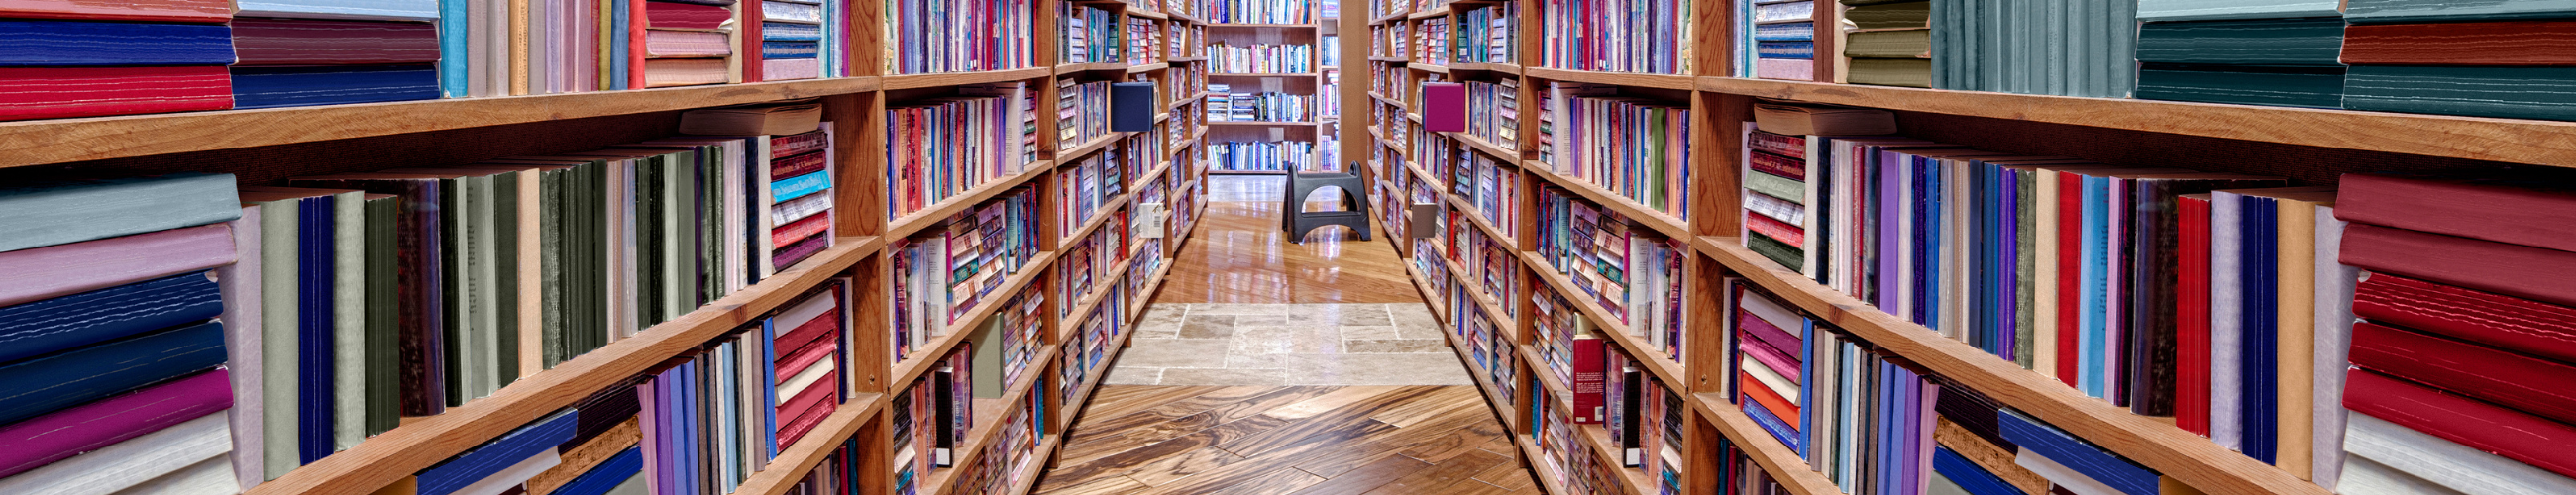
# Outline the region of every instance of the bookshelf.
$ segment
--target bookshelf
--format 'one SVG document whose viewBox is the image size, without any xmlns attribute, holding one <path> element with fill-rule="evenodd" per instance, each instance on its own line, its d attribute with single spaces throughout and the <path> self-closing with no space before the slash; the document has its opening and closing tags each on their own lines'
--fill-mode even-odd
<svg viewBox="0 0 2576 495">
<path fill-rule="evenodd" d="M 1657 357 L 1653 342 L 1608 323 L 1597 324 L 1605 346 L 1641 359 L 1643 371 L 1678 392 L 1689 410 L 1682 441 L 1681 486 L 1687 493 L 1720 493 L 1726 468 L 1716 448 L 1722 440 L 1792 494 L 1829 495 L 1843 492 L 1729 399 L 1736 367 L 1727 362 L 1720 292 L 1730 278 L 1772 293 L 1790 305 L 1928 371 L 2202 492 L 2324 494 L 2331 491 L 2175 426 L 2171 419 L 2139 415 L 1825 286 L 1745 247 L 1740 222 L 1742 134 L 1758 99 L 1885 109 L 1896 113 L 1903 136 L 2023 155 L 2067 156 L 2108 163 L 2282 176 L 2302 185 L 2331 184 L 2343 172 L 2471 170 L 2509 164 L 2576 168 L 2576 139 L 2566 138 L 2571 122 L 1839 84 L 1848 74 L 1833 62 L 1843 39 L 1838 8 L 1817 8 L 1814 21 L 1815 73 L 1805 80 L 1758 79 L 1740 71 L 1733 51 L 1752 31 L 1732 0 L 1683 0 L 1695 14 L 1679 24 L 1692 47 L 1679 69 L 1660 73 L 1577 70 L 1546 62 L 1539 29 L 1546 0 L 1467 1 L 1371 0 L 1348 3 L 1342 32 L 1369 34 L 1366 44 L 1355 39 L 1341 52 L 1353 79 L 1339 91 L 1355 125 L 1341 128 L 1342 149 L 1372 181 L 1371 200 L 1384 212 L 1427 203 L 1437 214 L 1432 239 L 1414 240 L 1398 213 L 1374 220 L 1407 262 L 1407 271 L 1446 327 L 1468 318 L 1456 308 L 1531 315 L 1531 301 L 1498 300 L 1476 286 L 1447 237 L 1464 230 L 1499 239 L 1522 258 L 1520 292 L 1564 294 L 1574 310 L 1595 321 L 1616 322 L 1612 309 L 1581 297 L 1579 282 L 1544 267 L 1535 226 L 1490 223 L 1454 185 L 1457 157 L 1485 157 L 1516 164 L 1505 182 L 1517 184 L 1525 213 L 1541 207 L 1528 198 L 1538 189 L 1552 189 L 1622 218 L 1629 232 L 1651 232 L 1682 247 L 1686 321 L 1680 360 Z M 1688 208 L 1666 211 L 1552 167 L 1540 142 L 1539 99 L 1552 83 L 1596 85 L 1690 111 Z M 1458 132 L 1419 132 L 1422 82 L 1517 83 L 1519 111 L 1512 144 Z M 1518 7 L 1513 26 L 1528 27 L 1509 49 L 1516 61 L 1459 62 L 1454 45 L 1462 12 L 1499 5 Z M 1548 448 L 1532 440 L 1532 392 L 1506 397 L 1481 378 L 1478 382 L 1551 493 L 1582 493 L 1540 462 Z M 1613 469 L 1611 493 L 1656 493 L 1636 468 Z M 1523 391 L 1564 389 L 1548 372 L 1525 373 Z M 1601 447 L 1614 443 L 1590 425 L 1577 425 L 1573 441 Z M 1529 347 L 1537 334 L 1527 317 L 1511 322 L 1514 342 Z M 1449 337 L 1472 370 L 1471 343 L 1452 330 Z M 1514 353 L 1525 371 L 1545 369 L 1533 351 Z M 1451 308 L 1452 297 L 1474 303 Z"/>
<path fill-rule="evenodd" d="M 629 90 L 0 122 L 0 174 L 83 169 L 233 173 L 246 185 L 280 185 L 283 178 L 402 168 L 450 167 L 505 157 L 567 154 L 674 136 L 682 112 L 700 108 L 813 99 L 832 131 L 832 246 L 777 274 L 636 333 L 502 385 L 498 391 L 433 415 L 402 418 L 401 425 L 247 489 L 250 494 L 373 493 L 638 376 L 770 315 L 834 279 L 851 279 L 849 335 L 837 365 L 848 394 L 803 437 L 779 448 L 768 464 L 722 492 L 749 495 L 788 494 L 820 469 L 868 494 L 896 490 L 891 405 L 952 349 L 962 347 L 1018 293 L 1046 294 L 1032 359 L 998 398 L 976 400 L 976 421 L 961 434 L 957 467 L 936 469 L 915 479 L 923 493 L 985 493 L 961 483 L 986 449 L 1013 437 L 1003 422 L 1029 422 L 1042 434 L 1025 449 L 998 451 L 1026 463 L 1007 472 L 1006 493 L 1028 492 L 1107 368 L 1093 370 L 1082 383 L 1059 382 L 1067 345 L 1084 323 L 1098 321 L 1120 329 L 1104 344 L 1114 358 L 1204 212 L 1204 150 L 1208 23 L 1192 13 L 1205 7 L 1181 0 L 1064 1 L 1107 11 L 1119 24 L 1119 61 L 1057 64 L 1056 0 L 1020 3 L 1036 32 L 1027 39 L 1031 65 L 982 71 L 892 74 L 880 49 L 841 50 L 852 77 Z M 1121 192 L 1077 222 L 1058 222 L 1052 193 L 1035 195 L 1035 255 L 997 281 L 982 304 L 961 313 L 933 340 L 897 362 L 888 315 L 895 285 L 894 244 L 938 231 L 947 222 L 1023 190 L 1056 188 L 1082 167 L 1111 156 L 1133 163 L 1116 179 Z M 1024 84 L 1040 134 L 1025 166 L 900 215 L 889 215 L 888 107 L 960 95 L 963 86 Z M 1074 143 L 1055 140 L 1058 81 L 1157 83 L 1155 128 L 1144 132 L 1112 132 Z M 1123 260 L 1098 272 L 1094 290 L 1070 300 L 1056 298 L 1061 250 L 1114 231 Z M 888 45 L 883 4 L 846 1 L 848 48 Z M 1137 239 L 1130 230 L 1147 221 L 1166 222 L 1161 239 Z M 1165 203 L 1167 217 L 1134 217 L 1148 197 Z M 1040 403 L 1043 417 L 1019 417 L 1013 408 Z M 1059 318 L 1057 307 L 1079 308 Z"/>
<path fill-rule="evenodd" d="M 1293 160 L 1315 164 L 1308 170 L 1339 170 L 1324 160 L 1334 154 L 1323 149 L 1330 118 L 1321 113 L 1325 98 L 1338 98 L 1327 83 L 1326 72 L 1334 70 L 1327 40 L 1335 35 L 1338 19 L 1329 16 L 1328 0 L 1280 0 L 1236 5 L 1246 14 L 1244 18 L 1211 20 L 1205 40 L 1209 66 L 1206 76 L 1210 89 L 1206 138 L 1200 140 L 1213 151 L 1241 145 L 1289 140 L 1295 144 L 1281 149 L 1264 148 L 1229 161 L 1221 152 L 1210 154 L 1209 173 L 1224 175 L 1275 175 L 1283 173 L 1277 164 L 1254 164 L 1250 161 Z M 1252 119 L 1244 106 L 1259 98 L 1266 112 L 1279 97 L 1297 98 L 1297 119 Z M 1234 111 L 1235 118 L 1217 118 L 1220 112 Z M 1247 47 L 1255 54 L 1248 59 L 1238 54 Z M 1236 49 L 1237 54 L 1217 53 Z M 1227 102 L 1228 91 L 1236 97 Z"/>
</svg>

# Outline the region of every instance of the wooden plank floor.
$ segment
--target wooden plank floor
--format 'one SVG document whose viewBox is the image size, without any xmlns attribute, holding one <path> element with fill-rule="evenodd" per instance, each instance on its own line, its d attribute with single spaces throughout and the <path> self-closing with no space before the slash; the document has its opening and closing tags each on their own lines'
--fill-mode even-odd
<svg viewBox="0 0 2576 495">
<path fill-rule="evenodd" d="M 1491 494 L 1540 493 L 1516 449 L 1475 388 L 1467 386 L 1231 387 L 1197 386 L 1103 386 L 1089 404 L 1034 493 L 1053 495 L 1098 494 Z"/>
<path fill-rule="evenodd" d="M 1409 282 L 1401 260 L 1382 236 L 1360 241 L 1354 232 L 1337 226 L 1313 230 L 1303 243 L 1290 243 L 1280 223 L 1281 204 L 1273 191 L 1264 198 L 1260 191 L 1282 184 L 1276 177 L 1238 177 L 1211 178 L 1210 205 L 1202 222 L 1207 222 L 1174 259 L 1176 265 L 1156 301 L 1166 303 L 1334 303 L 1347 304 L 1421 302 L 1421 298 Z M 1311 203 L 1309 209 L 1324 209 L 1325 203 Z"/>
</svg>

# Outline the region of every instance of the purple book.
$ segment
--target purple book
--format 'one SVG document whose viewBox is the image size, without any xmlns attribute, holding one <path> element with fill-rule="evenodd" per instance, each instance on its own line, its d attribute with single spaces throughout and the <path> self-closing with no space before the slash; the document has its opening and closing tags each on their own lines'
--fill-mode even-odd
<svg viewBox="0 0 2576 495">
<path fill-rule="evenodd" d="M 185 272 L 206 270 L 233 262 L 235 257 L 232 235 L 227 224 L 212 224 L 0 253 L 0 306 L 8 306 L 133 283 Z"/>
<path fill-rule="evenodd" d="M 87 403 L 0 427 L 0 477 L 10 476 L 227 409 L 233 404 L 226 370 L 216 369 L 151 386 L 130 393 Z"/>
<path fill-rule="evenodd" d="M 1458 83 L 1423 83 L 1421 88 L 1422 94 L 1422 118 L 1424 130 L 1436 132 L 1462 132 L 1466 130 L 1466 97 L 1463 85 Z"/>
</svg>

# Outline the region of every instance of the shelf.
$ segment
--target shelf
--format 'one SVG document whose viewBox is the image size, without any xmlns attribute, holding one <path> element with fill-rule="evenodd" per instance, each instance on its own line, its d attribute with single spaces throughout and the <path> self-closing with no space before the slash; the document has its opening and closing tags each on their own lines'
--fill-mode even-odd
<svg viewBox="0 0 2576 495">
<path fill-rule="evenodd" d="M 1535 251 L 1521 251 L 1522 262 L 1527 272 L 1544 281 L 1566 302 L 1592 320 L 1596 333 L 1624 348 L 1629 357 L 1666 384 L 1688 384 L 1682 366 L 1666 355 L 1663 350 L 1649 347 L 1641 336 L 1633 334 L 1627 324 L 1614 318 L 1589 295 L 1578 289 L 1567 279 L 1553 270 Z"/>
<path fill-rule="evenodd" d="M 1690 239 L 1694 237 L 1686 221 L 1658 211 L 1623 196 L 1608 192 L 1595 185 L 1555 174 L 1547 165 L 1535 160 L 1523 161 L 1523 169 L 1561 188 L 1572 191 L 1597 204 L 1610 208 L 1638 224 L 1646 226 L 1674 239 Z"/>
<path fill-rule="evenodd" d="M 1516 328 L 1518 320 L 1513 314 L 1505 310 L 1504 305 L 1508 303 L 1485 291 L 1480 280 L 1470 280 L 1470 276 L 1464 266 L 1444 256 L 1439 258 L 1453 282 L 1453 290 L 1465 292 L 1481 306 L 1483 311 L 1488 314 L 1488 319 L 1493 320 L 1499 328 Z"/>
<path fill-rule="evenodd" d="M 1027 68 L 994 71 L 942 73 L 890 76 L 883 77 L 882 90 L 894 90 L 1017 81 L 1045 77 L 1054 70 L 1047 67 L 1031 67 Z"/>
<path fill-rule="evenodd" d="M 1128 9 L 1124 11 L 1127 15 L 1160 20 L 1169 20 L 1170 16 L 1161 12 L 1150 10 L 1138 10 L 1140 7 L 1130 5 Z"/>
<path fill-rule="evenodd" d="M 1187 13 L 1177 12 L 1167 12 L 1164 14 L 1173 19 L 1191 23 L 1204 25 L 1209 24 L 1206 20 Z"/>
<path fill-rule="evenodd" d="M 673 356 L 702 347 L 707 341 L 749 323 L 844 271 L 882 246 L 877 237 L 839 237 L 835 245 L 791 269 L 683 315 L 564 362 L 554 368 L 519 380 L 484 398 L 475 399 L 437 415 L 406 418 L 402 425 L 253 488 L 248 494 L 368 493 L 435 464 L 617 384 L 622 384 Z"/>
<path fill-rule="evenodd" d="M 1480 210 L 1464 197 L 1454 194 L 1443 192 L 1444 199 L 1476 228 L 1483 230 L 1492 241 L 1501 245 L 1512 251 L 1518 251 L 1516 237 L 1485 217 Z"/>
<path fill-rule="evenodd" d="M 1067 230 L 1066 235 L 1060 237 L 1057 242 L 1059 249 L 1070 246 L 1080 241 L 1095 229 L 1107 223 L 1110 219 L 1115 218 L 1116 209 L 1126 206 L 1127 202 L 1133 197 L 1133 193 L 1126 193 L 1105 200 L 1080 226 Z"/>
<path fill-rule="evenodd" d="M 971 469 L 985 450 L 985 445 L 996 439 L 1009 412 L 1013 410 L 1031 393 L 1046 371 L 1046 364 L 1059 355 L 1060 345 L 1044 345 L 1018 379 L 1006 385 L 998 398 L 974 398 L 971 407 L 974 412 L 992 411 L 992 414 L 979 414 L 966 432 L 966 439 L 953 447 L 954 467 L 937 469 L 922 482 L 918 493 L 927 494 L 947 493 L 948 484 L 955 482 L 965 469 Z M 1036 449 L 1029 453 L 1030 466 L 1044 466 L 1043 460 L 1053 454 L 1045 449 Z M 1034 428 L 1042 430 L 1050 426 L 1046 418 L 1030 418 Z M 909 384 L 908 380 L 893 383 Z"/>
<path fill-rule="evenodd" d="M 1402 166 L 1416 176 L 1417 182 L 1427 185 L 1445 195 L 1449 189 L 1448 178 L 1437 176 L 1422 168 L 1417 163 L 1407 160 Z M 1408 195 L 1411 191 L 1405 191 Z"/>
<path fill-rule="evenodd" d="M 878 91 L 881 79 L 873 77 L 844 78 L 546 95 L 450 99 L 324 106 L 133 115 L 0 122 L 0 168 L 393 135 L 477 127 L 680 110 Z"/>
<path fill-rule="evenodd" d="M 1115 131 L 1082 143 L 1074 147 L 1061 149 L 1052 156 L 1057 166 L 1072 165 L 1080 158 L 1102 149 L 1132 133 L 1125 131 Z"/>
<path fill-rule="evenodd" d="M 1658 74 L 1602 72 L 1531 67 L 1523 69 L 1523 74 L 1531 77 L 1559 81 L 1646 87 L 1680 90 L 1691 90 L 1699 87 L 1699 83 L 1693 76 Z"/>
<path fill-rule="evenodd" d="M 1212 72 L 1205 75 L 1212 78 L 1219 77 L 1273 78 L 1278 77 L 1312 77 L 1319 74 L 1313 73 L 1222 73 Z"/>
<path fill-rule="evenodd" d="M 1303 126 L 1314 126 L 1319 122 L 1309 121 L 1216 121 L 1212 120 L 1204 123 L 1210 126 L 1282 126 L 1286 127 Z"/>
<path fill-rule="evenodd" d="M 1175 99 L 1171 103 L 1167 105 L 1166 109 L 1176 109 L 1198 100 L 1207 96 L 1210 93 L 1205 90 L 1188 97 Z"/>
<path fill-rule="evenodd" d="M 1739 407 L 1727 401 L 1724 395 L 1713 393 L 1693 394 L 1687 401 L 1693 409 L 1705 417 L 1747 457 L 1751 458 L 1775 481 L 1780 483 L 1792 493 L 1800 495 L 1843 495 L 1839 487 L 1807 464 L 1803 458 L 1742 412 Z"/>
<path fill-rule="evenodd" d="M 884 237 L 891 239 L 904 239 L 912 234 L 944 222 L 950 217 L 959 212 L 1011 190 L 1053 170 L 1053 161 L 1041 160 L 1024 168 L 1020 174 L 995 180 L 971 189 L 966 193 L 943 200 L 923 209 L 897 217 L 889 221 Z"/>
<path fill-rule="evenodd" d="M 1555 467 L 1546 464 L 1544 452 L 1535 444 L 1535 440 L 1526 433 L 1510 435 L 1514 438 L 1514 443 L 1522 449 L 1525 464 L 1529 467 L 1531 476 L 1549 494 L 1578 495 L 1557 481 L 1558 474 Z"/>
<path fill-rule="evenodd" d="M 1695 85 L 1698 90 L 1758 97 L 1924 112 L 2312 146 L 2576 168 L 2576 122 L 2571 122 L 2123 99 L 2067 97 L 1711 77 L 1701 77 Z"/>
<path fill-rule="evenodd" d="M 1389 14 L 1382 16 L 1370 18 L 1367 23 L 1373 25 L 1404 19 L 1410 12 L 1400 12 Z"/>
<path fill-rule="evenodd" d="M 1494 72 L 1518 75 L 1523 71 L 1522 67 L 1514 64 L 1504 63 L 1456 62 L 1445 65 L 1451 71 L 1488 72 Z"/>
<path fill-rule="evenodd" d="M 1450 4 L 1444 4 L 1430 8 L 1412 12 L 1405 15 L 1406 20 L 1417 20 L 1450 15 L 1451 13 Z"/>
<path fill-rule="evenodd" d="M 1169 161 L 1165 159 L 1162 163 L 1137 176 L 1140 180 L 1131 180 L 1125 189 L 1132 195 L 1134 191 L 1142 190 L 1144 186 L 1149 185 L 1152 181 L 1157 180 L 1163 175 L 1174 165 Z"/>
<path fill-rule="evenodd" d="M 1409 60 L 1403 57 L 1390 57 L 1372 56 L 1365 59 L 1372 62 L 1394 63 L 1401 64 L 1409 63 Z"/>
<path fill-rule="evenodd" d="M 1043 251 L 1027 262 L 1019 271 L 1009 276 L 1001 286 L 979 298 L 976 307 L 947 325 L 942 332 L 930 337 L 934 340 L 893 365 L 894 372 L 889 383 L 898 386 L 911 383 L 930 370 L 931 366 L 968 338 L 982 321 L 993 314 L 1013 296 L 1028 287 L 1032 281 L 1048 272 L 1058 253 L 1054 251 Z"/>
<path fill-rule="evenodd" d="M 1124 62 L 1096 62 L 1094 63 L 1076 63 L 1060 64 L 1054 67 L 1054 74 L 1059 75 L 1075 74 L 1085 72 L 1125 71 L 1131 66 Z"/>
<path fill-rule="evenodd" d="M 882 411 L 887 402 L 881 393 L 854 393 L 796 443 L 779 450 L 779 454 L 763 469 L 753 474 L 733 491 L 731 495 L 781 495 L 792 489 L 827 458 L 848 438 Z"/>
<path fill-rule="evenodd" d="M 2064 430 L 2207 493 L 2261 493 L 2327 495 L 2326 490 L 2172 425 L 2171 420 L 2132 414 L 2129 409 L 2087 396 L 2055 380 L 2030 371 L 1833 290 L 1782 267 L 1740 245 L 1736 237 L 1697 237 L 1696 248 L 1748 281 L 1764 287 L 1785 300 L 1886 350 Z"/>
<path fill-rule="evenodd" d="M 1462 132 L 1441 132 L 1455 140 L 1466 144 L 1472 148 L 1504 161 L 1508 164 L 1515 164 L 1522 163 L 1524 157 L 1517 149 L 1505 147 L 1476 136 Z"/>
<path fill-rule="evenodd" d="M 1170 57 L 1165 60 L 1169 63 L 1183 63 L 1204 62 L 1208 60 L 1208 57 L 1202 56 L 1191 56 L 1189 57 Z"/>
<path fill-rule="evenodd" d="M 1291 29 L 1303 28 L 1304 29 L 1315 29 L 1317 26 L 1310 24 L 1277 24 L 1255 23 L 1210 23 L 1206 25 L 1211 29 L 1220 28 L 1268 28 Z"/>
<path fill-rule="evenodd" d="M 1125 71 L 1130 74 L 1135 74 L 1168 69 L 1171 65 L 1167 62 L 1149 63 L 1148 64 L 1126 67 Z"/>
</svg>

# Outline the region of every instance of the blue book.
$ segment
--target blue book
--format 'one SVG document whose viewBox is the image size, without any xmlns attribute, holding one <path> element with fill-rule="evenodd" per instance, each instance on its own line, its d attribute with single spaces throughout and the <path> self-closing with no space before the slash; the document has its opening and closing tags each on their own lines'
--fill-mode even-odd
<svg viewBox="0 0 2576 495">
<path fill-rule="evenodd" d="M 772 194 L 774 201 L 783 202 L 828 189 L 830 185 L 829 180 L 829 169 L 796 177 L 778 180 L 772 184 Z"/>
<path fill-rule="evenodd" d="M 180 173 L 143 177 L 62 175 L 15 178 L 0 185 L 0 233 L 0 253 L 19 250 L 230 221 L 240 218 L 240 205 L 234 177 L 229 174 Z"/>
<path fill-rule="evenodd" d="M 2278 336 L 2277 307 L 2277 209 L 2273 198 L 2241 195 L 2240 239 L 2244 242 L 2240 279 L 2244 290 L 2241 364 L 2239 368 L 2242 394 L 2242 453 L 2267 464 L 2275 462 L 2277 414 L 2277 340 Z"/>
<path fill-rule="evenodd" d="M 608 47 L 610 54 L 608 68 L 610 73 L 608 90 L 627 90 L 631 72 L 637 68 L 630 67 L 629 37 L 615 34 L 630 33 L 632 19 L 630 19 L 631 2 L 644 0 L 610 0 L 610 25 Z M 451 97 L 460 96 L 465 81 L 460 79 L 455 82 L 457 89 L 450 93 Z M 461 45 L 455 52 L 448 52 L 443 49 L 443 53 L 462 53 Z"/>
<path fill-rule="evenodd" d="M 762 58 L 767 59 L 810 59 L 817 58 L 821 50 L 821 43 L 813 41 L 764 41 L 761 45 Z"/>
<path fill-rule="evenodd" d="M 191 272 L 152 280 L 0 308 L 0 335 L 0 363 L 11 362 L 155 330 L 165 329 L 219 317 L 223 308 L 218 285 L 201 272 Z"/>
<path fill-rule="evenodd" d="M 1805 450 L 1803 439 L 1796 429 L 1790 427 L 1779 416 L 1748 396 L 1739 395 L 1739 408 L 1765 430 L 1803 457 Z"/>
<path fill-rule="evenodd" d="M 352 66 L 252 67 L 235 67 L 231 69 L 236 108 L 249 109 L 438 99 L 441 94 L 440 68 L 425 65 Z"/>
<path fill-rule="evenodd" d="M 447 98 L 461 98 L 470 96 L 471 73 L 470 68 L 469 21 L 470 13 L 468 0 L 439 1 L 437 23 L 441 59 L 437 65 L 438 87 L 442 95 Z M 621 1 L 614 14 L 622 21 L 627 11 Z M 621 46 L 626 37 L 613 35 L 608 37 Z M 627 32 L 621 21 L 612 34 Z M 621 56 L 614 59 L 622 65 L 625 57 Z"/>
<path fill-rule="evenodd" d="M 1946 447 L 1936 446 L 1932 466 L 1939 479 L 1946 479 L 1971 495 L 2021 495 L 2020 490 L 2004 480 L 1952 451 Z"/>
<path fill-rule="evenodd" d="M 2421 66 L 2351 66 L 2343 79 L 2344 105 L 2348 109 L 2528 119 L 2576 120 L 2576 67 L 2443 67 Z"/>
<path fill-rule="evenodd" d="M 333 410 L 335 271 L 334 239 L 326 233 L 334 232 L 336 196 L 322 195 L 296 202 L 301 231 L 308 234 L 299 237 L 297 271 L 301 278 L 297 283 L 296 297 L 300 300 L 297 325 L 297 344 L 299 357 L 297 397 L 298 449 L 302 462 L 308 465 L 335 452 Z"/>
<path fill-rule="evenodd" d="M 812 24 L 785 22 L 763 22 L 761 26 L 761 39 L 765 41 L 818 41 L 822 39 L 822 26 Z"/>
<path fill-rule="evenodd" d="M 2107 392 L 2107 378 L 2105 373 L 2106 343 L 2106 291 L 2108 287 L 2107 232 L 2108 218 L 2106 209 L 2108 180 L 2100 177 L 2083 177 L 2083 203 L 2084 207 L 2082 223 L 2081 283 L 2079 317 L 2079 386 L 2090 397 L 2103 398 Z"/>
<path fill-rule="evenodd" d="M 761 411 L 763 419 L 763 430 L 766 436 L 769 455 L 772 459 L 779 454 L 777 446 L 777 434 L 778 428 L 776 415 L 778 402 L 777 387 L 776 317 L 774 315 L 761 321 L 759 331 L 763 344 L 762 355 L 765 363 L 761 366 L 764 404 L 768 406 Z"/>
<path fill-rule="evenodd" d="M 220 24 L 198 24 L 29 20 L 0 20 L 0 67 L 148 66 L 207 65 L 229 65 L 235 61 L 230 27 Z"/>
<path fill-rule="evenodd" d="M 1814 24 L 1810 22 L 1796 22 L 1794 23 L 1760 24 L 1755 27 L 1754 36 L 1755 41 L 1812 41 L 1814 37 Z"/>
<path fill-rule="evenodd" d="M 2344 16 L 2355 24 L 2454 21 L 2492 21 L 2563 18 L 2569 17 L 2571 11 L 2576 11 L 2576 0 L 2349 0 L 2345 3 Z"/>
<path fill-rule="evenodd" d="M 568 409 L 537 420 L 418 473 L 417 495 L 447 495 L 497 473 L 544 451 L 556 448 L 572 437 L 578 414 Z"/>
<path fill-rule="evenodd" d="M 631 447 L 605 461 L 560 487 L 553 493 L 559 495 L 604 495 L 639 475 L 643 467 L 643 456 L 641 447 Z"/>
<path fill-rule="evenodd" d="M 282 18 L 404 21 L 445 21 L 443 9 L 450 5 L 464 5 L 462 1 L 416 0 L 238 0 L 237 4 L 237 17 L 275 17 Z"/>
<path fill-rule="evenodd" d="M 1756 48 L 1759 58 L 1770 59 L 1797 59 L 1801 60 L 1812 59 L 1814 54 L 1813 41 L 1759 41 Z"/>
<path fill-rule="evenodd" d="M 2003 410 L 1999 415 L 1999 428 L 2003 436 L 2023 450 L 2040 455 L 2130 495 L 2157 495 L 2159 491 L 2159 477 L 2157 473 L 2056 428 L 2012 410 Z"/>
<path fill-rule="evenodd" d="M 7 424 L 130 391 L 155 383 L 208 370 L 224 363 L 226 358 L 221 322 L 208 321 L 0 365 L 0 424 Z"/>
</svg>

